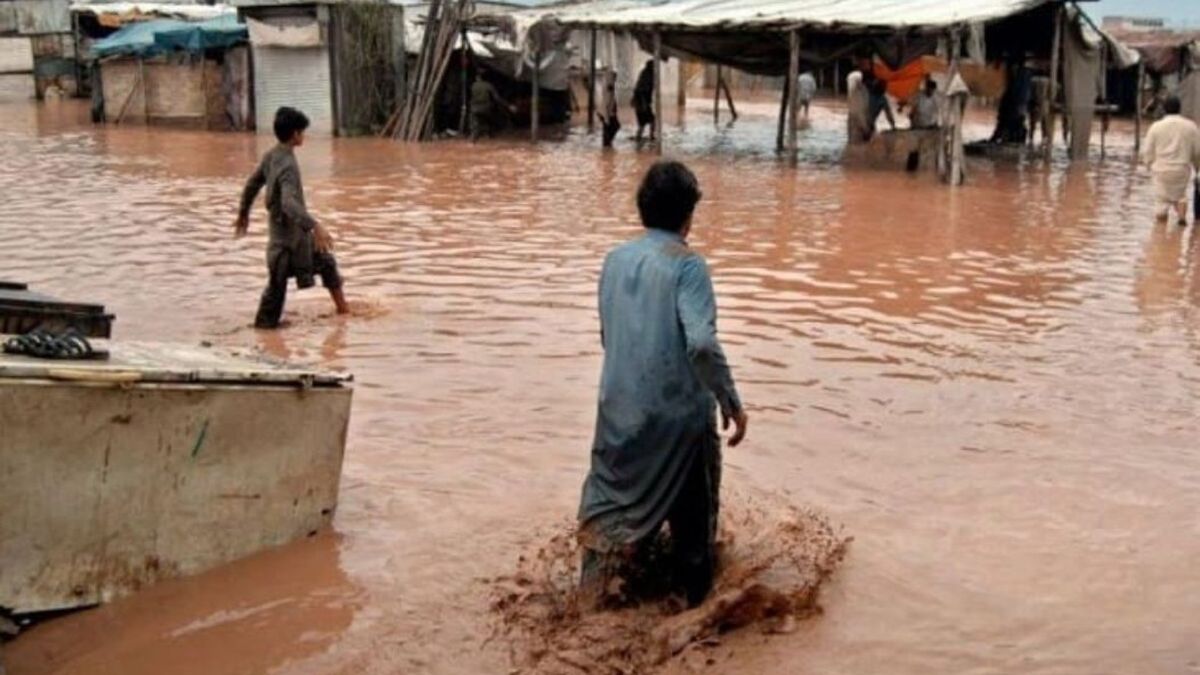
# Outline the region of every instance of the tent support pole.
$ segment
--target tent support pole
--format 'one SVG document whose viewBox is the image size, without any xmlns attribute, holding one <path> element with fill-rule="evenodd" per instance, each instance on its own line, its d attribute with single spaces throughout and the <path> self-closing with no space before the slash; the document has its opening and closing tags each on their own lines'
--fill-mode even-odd
<svg viewBox="0 0 1200 675">
<path fill-rule="evenodd" d="M 681 111 L 686 108 L 687 94 L 688 73 L 687 62 L 679 59 L 678 64 L 677 102 L 677 106 Z"/>
<path fill-rule="evenodd" d="M 732 117 L 735 122 L 738 116 L 728 81 L 723 78 L 720 83 L 722 88 L 724 89 L 726 100 Z"/>
<path fill-rule="evenodd" d="M 534 52 L 534 61 L 532 73 L 531 127 L 531 139 L 534 143 L 538 142 L 540 115 L 540 75 L 541 53 L 540 49 Z"/>
<path fill-rule="evenodd" d="M 1059 81 L 1059 72 L 1062 44 L 1065 7 L 1060 5 L 1056 10 L 1054 32 L 1052 46 L 1050 72 L 1050 81 L 1046 104 L 1046 108 L 1043 112 L 1044 116 L 1043 132 L 1045 136 L 1043 140 L 1043 149 L 1046 162 L 1051 158 L 1056 117 L 1055 108 L 1057 100 Z"/>
<path fill-rule="evenodd" d="M 951 126 L 950 169 L 949 181 L 951 186 L 961 186 L 965 181 L 963 137 L 962 128 L 966 102 L 969 97 L 967 94 L 954 94 L 950 99 L 950 122 Z M 948 78 L 951 84 L 959 77 L 961 66 L 961 51 L 962 45 L 960 32 L 956 29 L 952 34 L 950 41 L 951 51 L 949 74 Z"/>
<path fill-rule="evenodd" d="M 662 117 L 662 47 L 661 32 L 656 31 L 654 35 L 654 64 L 655 86 L 655 109 L 654 132 L 656 152 L 661 155 L 663 146 L 662 132 L 663 128 Z"/>
<path fill-rule="evenodd" d="M 777 130 L 776 147 L 777 152 L 783 152 L 785 148 L 785 130 L 789 107 L 788 105 L 792 86 L 790 81 L 785 79 L 781 98 Z"/>
<path fill-rule="evenodd" d="M 590 32 L 590 49 L 589 53 L 590 57 L 588 83 L 588 129 L 589 133 L 593 131 L 596 112 L 596 101 L 595 97 L 596 89 L 596 75 L 597 71 L 596 62 L 597 40 L 597 29 L 592 28 Z"/>
<path fill-rule="evenodd" d="M 139 57 L 139 81 L 141 88 L 143 99 L 143 104 L 144 126 L 150 126 L 150 110 L 145 77 L 145 63 L 144 58 Z"/>
<path fill-rule="evenodd" d="M 790 35 L 790 56 L 788 76 L 789 88 L 788 102 L 789 101 L 788 150 L 794 161 L 798 153 L 799 96 L 798 86 L 800 50 L 801 42 L 799 30 L 791 30 Z"/>
<path fill-rule="evenodd" d="M 1134 140 L 1135 162 L 1140 154 L 1142 138 L 1143 109 L 1144 103 L 1143 98 L 1145 74 L 1145 63 L 1139 61 L 1135 97 L 1136 112 L 1135 110 L 1135 138 Z"/>
<path fill-rule="evenodd" d="M 714 101 L 713 108 L 714 124 L 719 124 L 720 116 L 720 101 L 722 85 L 722 66 L 718 64 L 716 67 L 716 84 L 714 92 Z"/>
<path fill-rule="evenodd" d="M 1101 159 L 1106 159 L 1106 136 L 1110 123 L 1109 104 L 1107 88 L 1108 68 L 1108 51 L 1106 42 L 1102 42 L 1101 53 L 1101 97 L 1104 107 L 1101 116 Z"/>
</svg>

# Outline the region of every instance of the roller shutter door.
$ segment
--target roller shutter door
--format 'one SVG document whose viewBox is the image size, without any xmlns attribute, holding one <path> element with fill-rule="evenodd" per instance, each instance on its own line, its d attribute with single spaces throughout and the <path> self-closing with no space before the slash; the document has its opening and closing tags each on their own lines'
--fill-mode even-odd
<svg viewBox="0 0 1200 675">
<path fill-rule="evenodd" d="M 259 47 L 254 49 L 255 106 L 258 133 L 271 133 L 275 111 L 282 106 L 291 106 L 304 112 L 311 121 L 310 133 L 321 135 L 332 135 L 334 130 L 329 54 L 326 48 L 301 48 Z"/>
</svg>

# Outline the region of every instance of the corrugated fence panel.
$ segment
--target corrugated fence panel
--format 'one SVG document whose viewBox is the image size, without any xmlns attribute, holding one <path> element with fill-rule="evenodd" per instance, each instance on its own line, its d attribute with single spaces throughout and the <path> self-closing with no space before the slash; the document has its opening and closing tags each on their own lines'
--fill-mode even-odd
<svg viewBox="0 0 1200 675">
<path fill-rule="evenodd" d="M 33 53 L 30 39 L 23 37 L 0 38 L 0 73 L 27 73 L 32 71 L 34 67 Z"/>
</svg>

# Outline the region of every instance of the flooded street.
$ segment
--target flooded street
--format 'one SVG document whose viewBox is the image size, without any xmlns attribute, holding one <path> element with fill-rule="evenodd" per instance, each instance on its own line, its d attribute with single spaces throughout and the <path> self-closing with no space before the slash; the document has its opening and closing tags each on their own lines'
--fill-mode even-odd
<svg viewBox="0 0 1200 675">
<path fill-rule="evenodd" d="M 1110 158 L 1085 170 L 972 161 L 967 188 L 947 190 L 932 178 L 840 166 L 844 118 L 822 109 L 801 141 L 813 151 L 794 169 L 775 160 L 773 105 L 741 105 L 749 114 L 734 127 L 717 129 L 698 100 L 684 130 L 668 125 L 667 148 L 695 169 L 704 192 L 692 240 L 714 269 L 725 346 L 753 421 L 746 444 L 725 454 L 728 490 L 747 498 L 765 495 L 821 510 L 855 538 L 845 563 L 822 595 L 825 613 L 786 637 L 739 636 L 718 647 L 711 672 L 780 674 L 1077 673 L 1200 673 L 1200 460 L 1196 401 L 1200 386 L 1200 236 L 1152 223 L 1149 177 L 1131 170 L 1132 137 L 1110 137 Z M 0 104 L 0 275 L 66 298 L 102 302 L 117 314 L 116 337 L 242 346 L 354 373 L 357 385 L 335 531 L 186 580 L 166 582 L 123 601 L 39 625 L 5 648 L 10 675 L 41 673 L 379 673 L 467 675 L 510 672 L 506 645 L 490 638 L 487 579 L 511 570 L 517 557 L 574 514 L 588 460 L 601 360 L 594 290 L 605 251 L 640 231 L 632 193 L 654 156 L 623 142 L 609 155 L 583 134 L 533 147 L 518 138 L 475 146 L 451 141 L 415 147 L 367 139 L 311 141 L 299 153 L 311 210 L 334 232 L 355 315 L 340 320 L 319 290 L 290 295 L 287 330 L 260 334 L 249 327 L 264 279 L 265 212 L 257 204 L 248 239 L 229 236 L 242 182 L 270 141 L 264 136 L 91 126 L 84 104 Z"/>
</svg>

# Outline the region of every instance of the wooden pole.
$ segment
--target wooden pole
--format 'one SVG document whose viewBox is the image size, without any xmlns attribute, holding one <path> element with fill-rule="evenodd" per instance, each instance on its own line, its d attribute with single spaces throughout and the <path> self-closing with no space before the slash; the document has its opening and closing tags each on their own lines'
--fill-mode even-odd
<svg viewBox="0 0 1200 675">
<path fill-rule="evenodd" d="M 714 102 L 713 106 L 714 124 L 719 124 L 719 118 L 720 102 L 722 83 L 722 66 L 718 64 L 716 68 L 716 86 L 714 92 Z"/>
<path fill-rule="evenodd" d="M 654 35 L 654 65 L 655 87 L 655 115 L 654 126 L 655 146 L 658 154 L 662 154 L 663 143 L 662 136 L 662 67 L 662 49 L 661 32 L 656 31 Z"/>
<path fill-rule="evenodd" d="M 788 151 L 794 158 L 798 152 L 799 99 L 799 89 L 798 85 L 800 48 L 800 34 L 798 30 L 792 30 L 790 34 L 790 57 L 788 78 L 789 86 L 789 117 L 788 140 Z"/>
<path fill-rule="evenodd" d="M 781 98 L 777 130 L 776 148 L 777 152 L 782 152 L 785 147 L 785 135 L 786 121 L 789 108 L 790 93 L 792 88 L 792 84 L 789 80 L 785 79 Z"/>
<path fill-rule="evenodd" d="M 678 59 L 677 66 L 677 98 L 676 103 L 678 108 L 682 110 L 686 108 L 688 73 L 687 62 Z"/>
<path fill-rule="evenodd" d="M 736 121 L 738 116 L 728 81 L 721 79 L 721 86 L 723 87 L 727 103 L 731 113 L 732 118 Z"/>
<path fill-rule="evenodd" d="M 1043 131 L 1044 135 L 1043 148 L 1046 162 L 1050 160 L 1052 151 L 1055 122 L 1055 107 L 1057 99 L 1059 76 L 1060 54 L 1062 46 L 1064 6 L 1058 6 L 1055 16 L 1055 24 L 1052 45 L 1050 73 L 1050 81 L 1046 104 L 1046 108 L 1043 112 L 1044 116 Z"/>
<path fill-rule="evenodd" d="M 588 84 L 588 131 L 592 132 L 594 129 L 596 112 L 596 100 L 595 96 L 596 88 L 596 75 L 597 29 L 593 28 L 590 33 L 590 58 Z"/>
<path fill-rule="evenodd" d="M 459 126 L 460 135 L 466 135 L 468 131 L 468 122 L 470 89 L 469 70 L 470 66 L 468 34 L 464 23 L 460 28 L 460 40 L 462 45 L 460 57 L 461 79 L 461 102 Z"/>
<path fill-rule="evenodd" d="M 1144 93 L 1145 63 L 1139 61 L 1135 97 L 1136 112 L 1135 110 L 1135 140 L 1134 138 L 1135 162 L 1141 150 L 1144 100 L 1143 99 Z"/>
<path fill-rule="evenodd" d="M 144 59 L 139 58 L 139 78 L 143 99 L 144 126 L 150 126 L 150 113 L 148 95 L 148 89 L 146 85 Z"/>
<path fill-rule="evenodd" d="M 963 163 L 964 157 L 962 128 L 966 96 L 962 94 L 956 94 L 950 99 L 951 109 L 951 130 L 950 185 L 955 186 L 961 185 L 965 179 Z M 951 36 L 951 58 L 949 70 L 949 82 L 953 83 L 960 73 L 961 34 L 956 30 Z"/>
<path fill-rule="evenodd" d="M 534 61 L 532 75 L 531 125 L 531 140 L 536 143 L 539 135 L 540 111 L 540 75 L 541 53 L 540 49 L 534 51 Z"/>
<path fill-rule="evenodd" d="M 83 70 L 81 66 L 82 57 L 80 53 L 80 13 L 71 13 L 72 23 L 73 55 L 73 70 L 75 77 L 75 96 L 80 98 L 83 94 Z"/>
<path fill-rule="evenodd" d="M 1108 50 L 1106 42 L 1102 42 L 1101 53 L 1101 100 L 1104 107 L 1101 117 L 1101 160 L 1106 159 L 1106 136 L 1110 121 L 1110 116 L 1108 108 L 1107 82 L 1108 76 Z"/>
<path fill-rule="evenodd" d="M 120 125 L 136 92 L 143 86 L 142 81 L 143 75 L 140 69 L 137 79 L 132 85 L 122 104 L 114 121 L 114 125 Z"/>
</svg>

